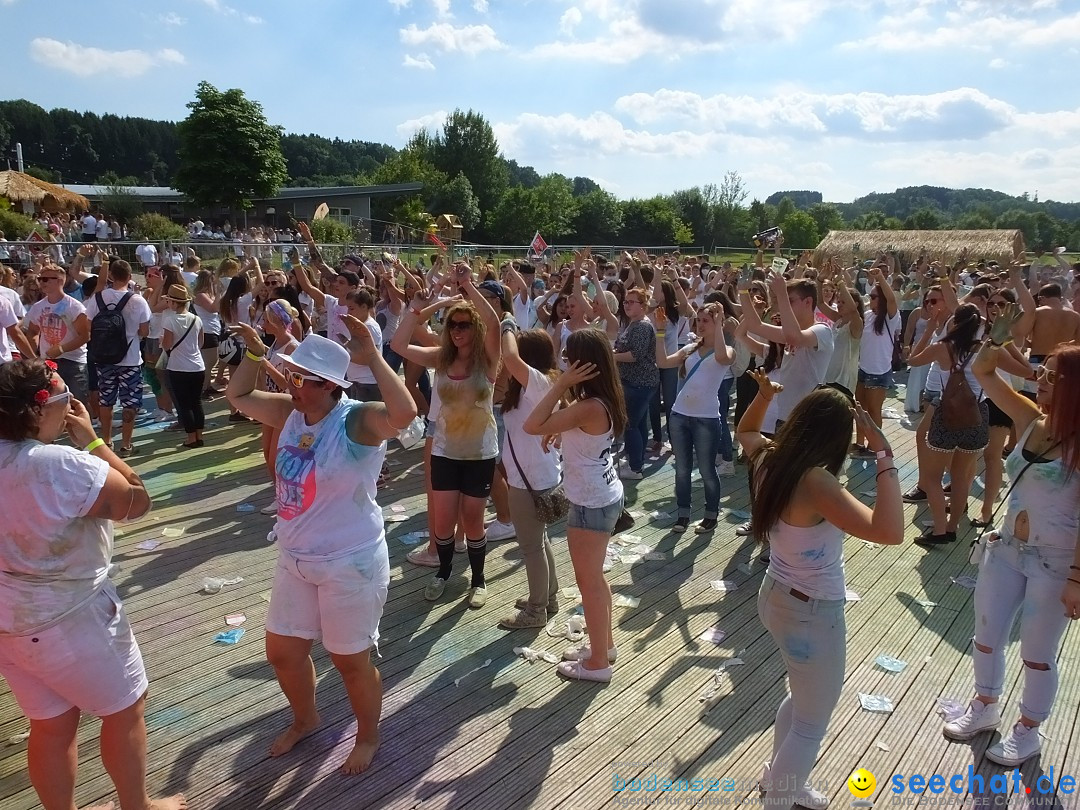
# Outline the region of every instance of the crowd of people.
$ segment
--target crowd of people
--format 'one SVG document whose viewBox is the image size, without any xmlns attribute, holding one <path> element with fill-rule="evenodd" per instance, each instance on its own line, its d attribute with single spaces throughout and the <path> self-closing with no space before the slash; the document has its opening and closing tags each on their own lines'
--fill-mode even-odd
<svg viewBox="0 0 1080 810">
<path fill-rule="evenodd" d="M 648 474 L 647 459 L 671 450 L 675 465 L 674 534 L 717 535 L 723 482 L 743 466 L 750 482 L 751 519 L 735 531 L 758 541 L 767 570 L 758 597 L 759 614 L 788 668 L 789 691 L 776 712 L 773 753 L 760 784 L 776 806 L 826 807 L 808 780 L 844 681 L 845 655 L 843 540 L 846 534 L 890 546 L 904 541 L 903 502 L 927 504 L 933 525 L 914 542 L 930 550 L 979 532 L 973 659 L 975 698 L 943 731 L 958 740 L 1000 727 L 1006 644 L 1018 613 L 1025 678 L 1019 719 L 985 755 L 996 764 L 1017 766 L 1041 750 L 1037 727 L 1050 716 L 1058 686 L 1057 651 L 1068 621 L 1080 618 L 1080 278 L 1059 253 L 1009 263 L 881 253 L 865 261 L 782 256 L 782 242 L 739 269 L 698 256 L 626 254 L 610 260 L 583 249 L 565 263 L 454 261 L 439 253 L 412 268 L 393 255 L 348 255 L 331 268 L 303 223 L 280 268 L 250 248 L 211 267 L 195 254 L 155 256 L 138 271 L 90 238 L 64 263 L 48 252 L 0 289 L 0 491 L 21 504 L 0 554 L 0 670 L 30 722 L 30 775 L 46 807 L 68 806 L 75 778 L 72 748 L 80 709 L 103 717 L 102 755 L 125 807 L 145 806 L 145 669 L 108 575 L 113 520 L 134 519 L 151 508 L 145 489 L 132 467 L 135 421 L 148 388 L 157 418 L 184 435 L 178 453 L 206 446 L 203 402 L 225 393 L 232 422 L 259 422 L 278 551 L 266 631 L 266 653 L 294 718 L 270 749 L 281 757 L 319 725 L 311 647 L 319 638 L 343 679 L 359 728 L 344 771 L 363 772 L 377 752 L 382 689 L 372 654 L 390 579 L 386 536 L 375 492 L 386 473 L 387 442 L 422 428 L 429 540 L 408 553 L 409 563 L 435 569 L 422 598 L 440 602 L 453 585 L 455 553 L 467 555 L 469 610 L 485 607 L 487 543 L 516 537 L 524 559 L 526 594 L 496 620 L 507 631 L 543 628 L 559 610 L 559 585 L 548 527 L 563 520 L 590 641 L 566 650 L 558 674 L 573 681 L 609 682 L 617 669 L 611 593 L 604 571 L 609 539 L 629 523 L 626 493 Z M 908 418 L 917 435 L 918 486 L 902 494 L 893 451 L 882 429 L 886 397 L 906 365 Z M 839 479 L 849 456 L 876 464 L 876 499 L 867 507 Z M 93 679 L 57 662 L 110 660 Z M 981 457 L 984 487 L 977 517 L 967 511 Z M 701 478 L 704 503 L 693 502 L 693 474 Z M 118 443 L 113 432 L 116 403 L 122 409 Z M 153 805 L 182 808 L 182 796 Z"/>
</svg>

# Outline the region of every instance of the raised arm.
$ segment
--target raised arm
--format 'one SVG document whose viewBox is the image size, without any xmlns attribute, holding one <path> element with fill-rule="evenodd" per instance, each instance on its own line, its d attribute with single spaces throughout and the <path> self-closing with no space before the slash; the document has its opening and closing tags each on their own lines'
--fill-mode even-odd
<svg viewBox="0 0 1080 810">
<path fill-rule="evenodd" d="M 258 374 L 266 354 L 266 349 L 256 331 L 246 324 L 228 327 L 235 334 L 239 334 L 247 346 L 240 364 L 232 373 L 226 395 L 231 405 L 243 413 L 266 425 L 281 428 L 293 409 L 290 395 L 283 393 L 272 393 L 255 390 Z"/>
<path fill-rule="evenodd" d="M 1033 420 L 1039 418 L 1041 411 L 1035 403 L 1016 392 L 997 372 L 999 362 L 1007 356 L 1005 349 L 1013 342 L 1012 332 L 1015 324 L 1023 315 L 1016 304 L 1006 303 L 991 326 L 988 338 L 983 344 L 972 363 L 972 370 L 987 396 L 1005 413 L 1011 418 L 1018 434 L 1022 433 Z"/>
<path fill-rule="evenodd" d="M 416 404 L 402 377 L 391 369 L 376 346 L 367 325 L 352 316 L 346 315 L 341 318 L 351 337 L 345 348 L 349 351 L 352 362 L 369 367 L 375 378 L 383 401 L 367 403 L 350 414 L 346 428 L 350 438 L 360 444 L 377 445 L 383 441 L 397 436 L 417 415 Z"/>
</svg>

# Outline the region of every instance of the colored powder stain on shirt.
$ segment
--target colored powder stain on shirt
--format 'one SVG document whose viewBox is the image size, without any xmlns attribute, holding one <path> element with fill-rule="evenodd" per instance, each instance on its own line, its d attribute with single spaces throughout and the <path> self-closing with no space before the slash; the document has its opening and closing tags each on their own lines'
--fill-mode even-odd
<svg viewBox="0 0 1080 810">
<path fill-rule="evenodd" d="M 785 639 L 785 649 L 787 653 L 792 659 L 805 662 L 810 660 L 813 650 L 810 640 L 804 637 L 789 637 Z"/>
</svg>

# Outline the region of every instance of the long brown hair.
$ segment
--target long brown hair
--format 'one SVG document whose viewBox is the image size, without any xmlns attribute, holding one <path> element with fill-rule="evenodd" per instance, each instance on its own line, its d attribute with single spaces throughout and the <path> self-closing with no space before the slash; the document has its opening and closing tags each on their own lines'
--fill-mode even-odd
<svg viewBox="0 0 1080 810">
<path fill-rule="evenodd" d="M 461 301 L 449 307 L 444 318 L 440 347 L 436 362 L 436 371 L 445 373 L 451 364 L 456 360 L 458 351 L 451 338 L 450 323 L 455 315 L 465 314 L 471 319 L 473 338 L 472 350 L 469 360 L 469 371 L 470 375 L 483 368 L 486 361 L 484 349 L 486 334 L 486 325 L 473 304 L 468 301 Z"/>
<path fill-rule="evenodd" d="M 558 375 L 553 343 L 544 329 L 534 329 L 517 333 L 516 337 L 519 355 L 526 364 L 544 374 L 550 379 L 555 379 Z M 502 403 L 502 413 L 509 412 L 518 406 L 523 388 L 515 377 L 511 376 Z"/>
<path fill-rule="evenodd" d="M 1080 469 L 1080 389 L 1080 344 L 1061 345 L 1049 355 L 1057 358 L 1057 379 L 1053 387 L 1048 414 L 1049 432 L 1056 441 L 1061 443 L 1063 464 L 1067 471 L 1068 476 Z"/>
<path fill-rule="evenodd" d="M 822 467 L 837 476 L 846 460 L 853 420 L 850 403 L 843 393 L 831 388 L 818 388 L 801 400 L 773 439 L 755 453 L 751 459 L 750 485 L 752 496 L 752 523 L 755 540 L 765 543 L 769 533 L 791 501 L 798 484 L 810 469 Z"/>
<path fill-rule="evenodd" d="M 597 376 L 578 385 L 572 392 L 575 399 L 598 398 L 606 405 L 612 424 L 612 432 L 618 436 L 624 432 L 628 421 L 623 390 L 607 335 L 603 332 L 594 328 L 587 328 L 570 334 L 566 346 L 567 364 L 581 362 L 594 364 L 599 372 Z"/>
</svg>

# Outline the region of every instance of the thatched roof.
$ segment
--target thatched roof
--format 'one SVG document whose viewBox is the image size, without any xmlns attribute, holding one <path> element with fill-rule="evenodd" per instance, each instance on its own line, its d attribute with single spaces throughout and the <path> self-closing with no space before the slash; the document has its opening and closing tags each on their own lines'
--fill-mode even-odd
<svg viewBox="0 0 1080 810">
<path fill-rule="evenodd" d="M 879 251 L 892 250 L 899 252 L 901 267 L 916 261 L 923 251 L 933 260 L 943 260 L 950 264 L 956 261 L 963 249 L 967 248 L 969 260 L 992 259 L 1007 265 L 1018 252 L 1026 249 L 1021 231 L 1012 229 L 985 229 L 981 230 L 914 230 L 830 231 L 814 250 L 814 265 L 819 266 L 829 256 L 836 256 L 845 263 L 853 253 L 855 244 L 859 245 L 858 251 L 859 258 L 873 258 Z"/>
<path fill-rule="evenodd" d="M 76 211 L 89 210 L 90 204 L 86 198 L 53 184 L 38 179 L 30 175 L 11 170 L 0 172 L 0 195 L 14 202 L 29 202 L 39 208 L 52 213 L 63 211 Z"/>
</svg>

